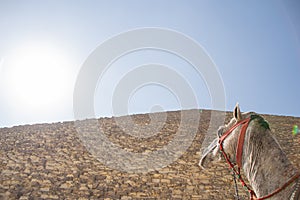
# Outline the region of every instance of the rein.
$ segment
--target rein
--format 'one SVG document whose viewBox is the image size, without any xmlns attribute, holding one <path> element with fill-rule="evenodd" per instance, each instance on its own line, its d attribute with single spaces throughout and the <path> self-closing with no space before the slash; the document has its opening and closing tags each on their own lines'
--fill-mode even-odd
<svg viewBox="0 0 300 200">
<path fill-rule="evenodd" d="M 247 190 L 250 196 L 250 200 L 263 200 L 271 197 L 285 189 L 288 186 L 293 182 L 300 177 L 300 172 L 295 175 L 287 182 L 282 186 L 270 194 L 260 198 L 257 198 L 256 194 L 255 193 L 245 182 L 242 177 L 240 171 L 241 166 L 242 168 L 242 160 L 243 148 L 246 131 L 251 120 L 252 120 L 261 116 L 255 115 L 251 115 L 251 117 L 245 119 L 237 123 L 233 126 L 220 137 L 218 142 L 219 144 L 220 151 L 224 157 L 229 166 L 229 167 L 232 171 L 234 176 L 236 175 L 239 180 L 244 188 Z M 225 152 L 223 146 L 223 142 L 239 125 L 242 125 L 238 141 L 236 153 L 236 162 L 237 168 L 235 168 L 235 164 L 233 164 L 230 160 L 228 156 Z M 238 198 L 238 193 L 237 196 Z"/>
</svg>

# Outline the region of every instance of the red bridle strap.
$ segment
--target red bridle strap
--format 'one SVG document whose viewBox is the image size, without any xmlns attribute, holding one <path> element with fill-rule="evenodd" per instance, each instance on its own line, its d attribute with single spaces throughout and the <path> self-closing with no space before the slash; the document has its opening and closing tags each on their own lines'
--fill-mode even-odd
<svg viewBox="0 0 300 200">
<path fill-rule="evenodd" d="M 236 162 L 239 170 L 242 166 L 242 160 L 243 148 L 245 136 L 247 128 L 251 119 L 252 118 L 247 118 L 243 124 L 241 129 L 240 134 L 238 141 L 236 152 Z"/>
<path fill-rule="evenodd" d="M 220 150 L 229 166 L 238 177 L 238 178 L 242 184 L 248 191 L 250 195 L 250 199 L 257 200 L 263 200 L 269 198 L 282 191 L 283 190 L 300 177 L 300 172 L 295 175 L 287 182 L 282 186 L 270 194 L 260 198 L 257 198 L 255 193 L 245 182 L 242 178 L 240 173 L 240 169 L 242 166 L 242 161 L 243 147 L 246 131 L 250 121 L 254 118 L 250 117 L 239 122 L 233 126 L 219 138 L 219 146 Z M 238 141 L 236 153 L 236 159 L 237 165 L 238 170 L 235 169 L 234 165 L 230 160 L 225 152 L 223 148 L 223 142 L 232 132 L 232 131 L 240 125 L 242 125 Z"/>
<path fill-rule="evenodd" d="M 220 150 L 229 166 L 229 167 L 237 176 L 243 187 L 245 187 L 248 191 L 250 195 L 251 200 L 252 199 L 256 198 L 256 194 L 254 192 L 245 182 L 242 177 L 240 173 L 240 169 L 239 166 L 237 170 L 236 170 L 233 163 L 230 160 L 225 152 L 223 148 L 223 141 L 231 134 L 233 130 L 235 130 L 238 126 L 243 125 L 242 128 L 244 137 L 248 125 L 251 120 L 251 118 L 247 118 L 237 123 L 233 126 L 220 137 L 219 142 L 219 146 Z M 243 142 L 240 148 L 243 149 Z M 242 152 L 238 154 L 242 154 Z M 242 139 L 243 141 L 245 140 L 243 139 Z M 239 142 L 241 142 L 240 140 Z M 241 159 L 240 157 L 239 159 Z"/>
<path fill-rule="evenodd" d="M 293 182 L 300 177 L 300 173 L 298 173 L 292 177 L 289 181 L 284 184 L 284 185 L 277 189 L 273 192 L 270 194 L 260 198 L 255 198 L 255 200 L 262 200 L 267 199 L 282 191 L 283 190 Z"/>
<path fill-rule="evenodd" d="M 251 118 L 246 118 L 248 119 L 245 119 L 239 122 L 233 126 L 220 137 L 219 142 L 220 143 L 221 143 L 230 135 L 232 131 L 236 129 L 236 128 L 242 124 L 246 123 L 246 122 L 251 120 Z"/>
</svg>

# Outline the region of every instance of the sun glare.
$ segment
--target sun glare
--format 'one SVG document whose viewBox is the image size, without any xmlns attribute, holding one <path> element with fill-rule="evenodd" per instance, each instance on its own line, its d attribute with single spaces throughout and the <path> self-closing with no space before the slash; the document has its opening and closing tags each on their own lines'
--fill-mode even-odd
<svg viewBox="0 0 300 200">
<path fill-rule="evenodd" d="M 14 101 L 14 108 L 33 111 L 32 115 L 39 114 L 36 112 L 43 112 L 43 114 L 47 114 L 47 112 L 55 112 L 57 108 L 61 108 L 68 101 L 72 91 L 72 84 L 70 81 L 70 61 L 64 53 L 57 47 L 42 42 L 38 43 L 31 43 L 27 45 L 23 45 L 13 51 L 5 61 L 5 69 L 4 73 L 5 81 L 5 87 L 9 96 L 9 100 Z"/>
</svg>

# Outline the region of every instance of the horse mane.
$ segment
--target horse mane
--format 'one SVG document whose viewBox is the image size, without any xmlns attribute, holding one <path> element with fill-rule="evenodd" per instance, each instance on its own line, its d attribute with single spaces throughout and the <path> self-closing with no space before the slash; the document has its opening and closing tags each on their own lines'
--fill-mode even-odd
<svg viewBox="0 0 300 200">
<path fill-rule="evenodd" d="M 252 114 L 251 116 L 251 120 L 252 120 L 256 119 L 258 124 L 262 126 L 260 127 L 266 128 L 264 129 L 269 129 L 270 131 L 270 127 L 269 124 L 264 118 L 257 114 Z"/>
</svg>

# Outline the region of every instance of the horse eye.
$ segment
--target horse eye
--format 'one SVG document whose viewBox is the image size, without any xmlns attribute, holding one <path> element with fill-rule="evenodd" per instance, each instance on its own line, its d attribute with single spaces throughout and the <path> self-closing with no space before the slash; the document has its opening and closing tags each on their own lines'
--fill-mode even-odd
<svg viewBox="0 0 300 200">
<path fill-rule="evenodd" d="M 223 134 L 223 130 L 224 129 L 220 128 L 218 130 L 218 137 L 220 138 Z"/>
</svg>

